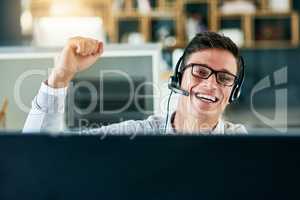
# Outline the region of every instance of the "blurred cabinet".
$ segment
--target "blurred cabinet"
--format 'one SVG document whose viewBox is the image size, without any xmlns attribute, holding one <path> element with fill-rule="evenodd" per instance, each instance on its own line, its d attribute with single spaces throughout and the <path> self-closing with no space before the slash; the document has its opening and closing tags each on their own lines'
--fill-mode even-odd
<svg viewBox="0 0 300 200">
<path fill-rule="evenodd" d="M 183 18 L 182 14 L 183 0 L 175 0 L 171 1 L 165 0 L 150 1 L 146 1 L 124 0 L 122 4 L 117 8 L 113 15 L 115 23 L 113 28 L 115 32 L 114 38 L 111 38 L 113 42 L 119 42 L 122 40 L 122 36 L 123 30 L 119 28 L 121 28 L 121 23 L 128 21 L 133 21 L 137 24 L 137 28 L 136 32 L 140 32 L 145 42 L 154 41 L 158 41 L 159 39 L 155 34 L 156 30 L 162 28 L 166 28 L 166 30 L 161 29 L 162 32 L 165 31 L 166 33 L 160 33 L 163 35 L 169 35 L 173 36 L 175 40 L 173 43 L 175 45 L 183 45 L 184 39 Z M 165 25 L 167 27 L 162 27 Z"/>
<path fill-rule="evenodd" d="M 188 30 L 186 28 L 188 17 L 194 13 L 187 8 L 192 7 L 197 12 L 204 17 L 207 30 L 214 31 L 218 31 L 222 29 L 222 21 L 238 20 L 240 24 L 239 28 L 242 32 L 244 36 L 244 42 L 242 47 L 251 48 L 264 47 L 268 48 L 289 47 L 299 46 L 299 16 L 297 12 L 292 9 L 292 0 L 286 0 L 288 9 L 284 11 L 276 10 L 275 12 L 272 4 L 277 2 L 274 0 L 250 0 L 255 6 L 255 11 L 252 13 L 246 13 L 235 11 L 230 14 L 221 12 L 221 7 L 229 0 L 170 0 L 142 1 L 149 3 L 150 9 L 146 11 L 141 10 L 139 7 L 140 0 L 124 0 L 123 3 L 113 15 L 114 19 L 114 24 L 111 29 L 115 32 L 112 42 L 121 42 L 121 35 L 124 30 L 119 24 L 123 21 L 135 21 L 138 27 L 136 31 L 142 34 L 146 42 L 153 41 L 158 41 L 153 32 L 157 29 L 155 21 L 162 21 L 167 20 L 173 23 L 173 31 L 169 31 L 174 35 L 176 42 L 167 45 L 167 47 L 184 47 L 188 40 Z"/>
<path fill-rule="evenodd" d="M 251 13 L 241 13 L 237 12 L 233 13 L 222 13 L 220 8 L 217 17 L 217 30 L 223 29 L 222 24 L 227 21 L 240 21 L 240 28 L 244 35 L 244 43 L 243 47 L 250 48 L 272 48 L 291 47 L 295 47 L 299 45 L 299 14 L 293 10 L 292 5 L 292 0 L 285 0 L 287 9 L 281 9 L 275 10 L 271 4 L 272 0 L 250 0 L 256 7 L 255 12 Z M 223 2 L 229 2 L 225 0 L 219 2 L 218 8 L 222 7 L 221 6 Z M 273 3 L 277 3 L 274 0 Z"/>
<path fill-rule="evenodd" d="M 233 13 L 225 13 L 221 11 L 222 6 L 229 2 L 235 2 L 231 0 L 32 0 L 31 9 L 33 17 L 64 15 L 89 16 L 102 16 L 105 28 L 109 41 L 115 43 L 124 42 L 124 38 L 128 38 L 131 33 L 146 42 L 161 42 L 163 37 L 165 47 L 177 48 L 178 47 L 184 47 L 189 40 L 187 27 L 188 21 L 195 14 L 201 16 L 205 19 L 205 26 L 207 30 L 218 31 L 224 28 L 223 24 L 229 24 L 233 21 L 238 21 L 239 25 L 237 28 L 242 31 L 244 38 L 244 42 L 243 47 L 249 48 L 264 47 L 285 47 L 298 46 L 299 42 L 299 15 L 292 7 L 292 0 L 285 0 L 279 2 L 288 2 L 287 9 L 283 11 L 278 10 L 274 11 L 274 7 L 278 0 L 249 0 L 244 2 L 252 2 L 255 7 L 255 11 L 251 13 L 240 12 L 233 9 Z M 68 13 L 68 8 L 73 11 Z M 61 11 L 57 13 L 61 8 Z"/>
<path fill-rule="evenodd" d="M 186 8 L 187 5 L 203 4 L 207 7 L 208 19 L 208 29 L 213 31 L 217 31 L 217 23 L 216 19 L 217 15 L 217 6 L 218 0 L 151 0 L 147 1 L 131 0 L 124 0 L 122 5 L 120 6 L 118 10 L 114 15 L 114 22 L 115 20 L 114 29 L 116 34 L 112 40 L 114 42 L 120 42 L 121 40 L 120 34 L 122 34 L 122 30 L 120 28 L 120 22 L 127 20 L 135 20 L 139 26 L 137 31 L 141 33 L 145 41 L 150 42 L 148 41 L 156 42 L 161 41 L 161 37 L 156 35 L 163 35 L 164 27 L 165 26 L 166 35 L 171 37 L 174 40 L 164 44 L 164 46 L 174 48 L 186 46 L 185 45 L 187 41 L 186 28 L 187 15 Z"/>
</svg>

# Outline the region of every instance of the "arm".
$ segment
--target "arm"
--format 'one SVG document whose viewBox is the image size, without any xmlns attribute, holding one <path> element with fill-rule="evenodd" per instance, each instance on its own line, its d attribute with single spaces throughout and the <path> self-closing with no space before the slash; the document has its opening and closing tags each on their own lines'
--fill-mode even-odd
<svg viewBox="0 0 300 200">
<path fill-rule="evenodd" d="M 67 90 L 67 88 L 61 88 L 55 89 L 48 86 L 47 83 L 43 82 L 37 96 L 33 99 L 32 103 L 32 107 L 30 111 L 24 126 L 23 132 L 30 132 L 51 131 L 63 131 L 64 110 L 64 106 L 65 106 L 64 102 Z"/>
<path fill-rule="evenodd" d="M 47 81 L 43 82 L 41 87 L 37 95 L 32 102 L 32 107 L 24 126 L 23 132 L 29 132 L 52 131 L 58 132 L 63 130 L 64 121 L 64 112 L 66 92 L 69 83 L 78 71 L 79 72 L 88 69 L 100 57 L 103 52 L 103 43 L 96 40 L 80 37 L 76 37 L 69 40 L 67 44 L 55 61 L 55 66 L 49 76 Z"/>
</svg>

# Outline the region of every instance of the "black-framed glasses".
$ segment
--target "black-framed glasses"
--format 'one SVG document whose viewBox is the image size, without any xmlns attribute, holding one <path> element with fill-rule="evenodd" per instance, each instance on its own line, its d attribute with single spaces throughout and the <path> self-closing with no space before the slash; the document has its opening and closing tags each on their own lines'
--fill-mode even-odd
<svg viewBox="0 0 300 200">
<path fill-rule="evenodd" d="M 238 77 L 228 72 L 222 71 L 218 71 L 214 70 L 207 66 L 202 64 L 198 64 L 192 63 L 185 66 L 187 67 L 192 67 L 192 69 L 191 71 L 193 76 L 197 78 L 203 79 L 207 79 L 213 74 L 215 74 L 216 80 L 218 84 L 225 86 L 232 86 L 235 82 L 237 78 Z"/>
</svg>

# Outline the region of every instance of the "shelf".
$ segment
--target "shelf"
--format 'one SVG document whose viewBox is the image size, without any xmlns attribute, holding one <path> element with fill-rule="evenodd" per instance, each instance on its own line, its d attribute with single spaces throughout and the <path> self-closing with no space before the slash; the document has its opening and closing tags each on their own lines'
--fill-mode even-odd
<svg viewBox="0 0 300 200">
<path fill-rule="evenodd" d="M 279 40 L 274 41 L 268 40 L 264 40 L 260 41 L 255 41 L 255 43 L 251 46 L 249 47 L 254 48 L 266 49 L 275 48 L 296 48 L 299 46 L 297 45 L 293 45 L 290 40 L 285 40 L 277 41 Z"/>
<path fill-rule="evenodd" d="M 264 17 L 268 18 L 273 17 L 278 18 L 285 17 L 289 17 L 295 14 L 297 14 L 298 13 L 294 11 L 288 12 L 277 12 L 263 11 L 259 11 L 255 13 L 218 13 L 218 17 L 227 18 L 240 18 L 245 16 L 256 17 Z"/>
<path fill-rule="evenodd" d="M 184 4 L 195 4 L 204 3 L 208 3 L 212 0 L 183 0 L 184 2 Z"/>
<path fill-rule="evenodd" d="M 257 17 L 267 17 L 265 18 L 273 17 L 278 18 L 285 17 L 289 17 L 298 13 L 294 11 L 286 12 L 277 12 L 263 11 L 259 11 L 255 13 L 254 16 Z"/>
<path fill-rule="evenodd" d="M 217 15 L 219 17 L 240 17 L 244 16 L 249 15 L 253 16 L 255 13 L 222 13 L 220 10 Z"/>
<path fill-rule="evenodd" d="M 290 18 L 290 33 L 291 39 L 286 43 L 282 41 L 275 42 L 287 46 L 297 46 L 299 43 L 299 17 L 298 13 L 292 10 L 289 12 L 277 12 L 270 10 L 269 0 L 252 0 L 257 7 L 256 13 L 238 13 L 228 14 L 220 12 L 220 6 L 223 1 L 219 0 L 157 0 L 154 7 L 147 13 L 141 13 L 137 7 L 136 0 L 124 0 L 118 11 L 114 11 L 113 4 L 115 0 L 88 0 L 82 5 L 93 10 L 93 13 L 103 17 L 104 25 L 106 31 L 111 42 L 115 43 L 119 41 L 119 36 L 125 30 L 119 30 L 119 22 L 123 20 L 125 21 L 136 20 L 138 24 L 138 29 L 137 31 L 141 33 L 147 42 L 153 41 L 151 35 L 153 28 L 152 20 L 168 20 L 172 21 L 174 25 L 173 30 L 176 41 L 176 45 L 171 47 L 165 47 L 165 49 L 173 49 L 177 47 L 183 47 L 186 45 L 187 41 L 186 25 L 188 13 L 184 13 L 186 6 L 190 4 L 194 5 L 198 4 L 201 6 L 205 4 L 205 17 L 207 20 L 207 28 L 211 31 L 219 31 L 221 26 L 220 22 L 223 20 L 237 19 L 241 20 L 241 24 L 239 28 L 243 31 L 245 38 L 245 47 L 248 48 L 266 45 L 271 46 L 268 42 L 263 42 L 257 45 L 254 39 L 255 31 L 255 20 Z M 31 10 L 34 18 L 36 18 L 49 15 L 49 12 L 51 0 L 31 0 Z M 291 0 L 290 0 L 289 5 L 291 9 L 293 4 Z M 77 3 L 82 0 L 76 0 Z"/>
<path fill-rule="evenodd" d="M 130 12 L 126 11 L 127 12 L 116 12 L 114 15 L 114 17 L 118 19 L 135 18 L 140 18 L 144 16 L 145 15 L 141 15 L 140 13 L 134 11 Z"/>
<path fill-rule="evenodd" d="M 152 12 L 148 15 L 152 18 L 172 18 L 176 17 L 177 14 L 173 12 L 159 11 L 154 11 Z"/>
<path fill-rule="evenodd" d="M 185 48 L 185 46 L 186 44 L 182 42 L 181 43 L 177 43 L 173 46 L 163 46 L 163 49 L 166 50 L 174 50 L 180 48 Z"/>
<path fill-rule="evenodd" d="M 176 17 L 176 14 L 171 12 L 155 11 L 148 13 L 143 14 L 137 11 L 133 11 L 129 12 L 128 11 L 126 12 L 117 12 L 114 16 L 117 18 L 140 18 L 144 17 L 155 18 L 167 18 L 167 19 Z"/>
</svg>

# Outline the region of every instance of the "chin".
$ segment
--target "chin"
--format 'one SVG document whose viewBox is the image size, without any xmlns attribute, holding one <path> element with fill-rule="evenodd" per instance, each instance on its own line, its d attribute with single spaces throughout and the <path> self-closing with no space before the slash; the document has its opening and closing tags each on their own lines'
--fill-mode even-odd
<svg viewBox="0 0 300 200">
<path fill-rule="evenodd" d="M 220 114 L 222 109 L 220 104 L 210 104 L 204 103 L 197 101 L 195 102 L 191 102 L 190 107 L 190 112 L 194 114 L 193 115 L 197 116 L 201 116 L 205 115 L 210 116 L 215 116 Z"/>
<path fill-rule="evenodd" d="M 217 109 L 208 109 L 194 108 L 192 112 L 191 113 L 194 117 L 199 118 L 200 118 L 204 116 L 208 117 L 212 117 L 219 116 L 220 114 L 219 110 Z"/>
</svg>

